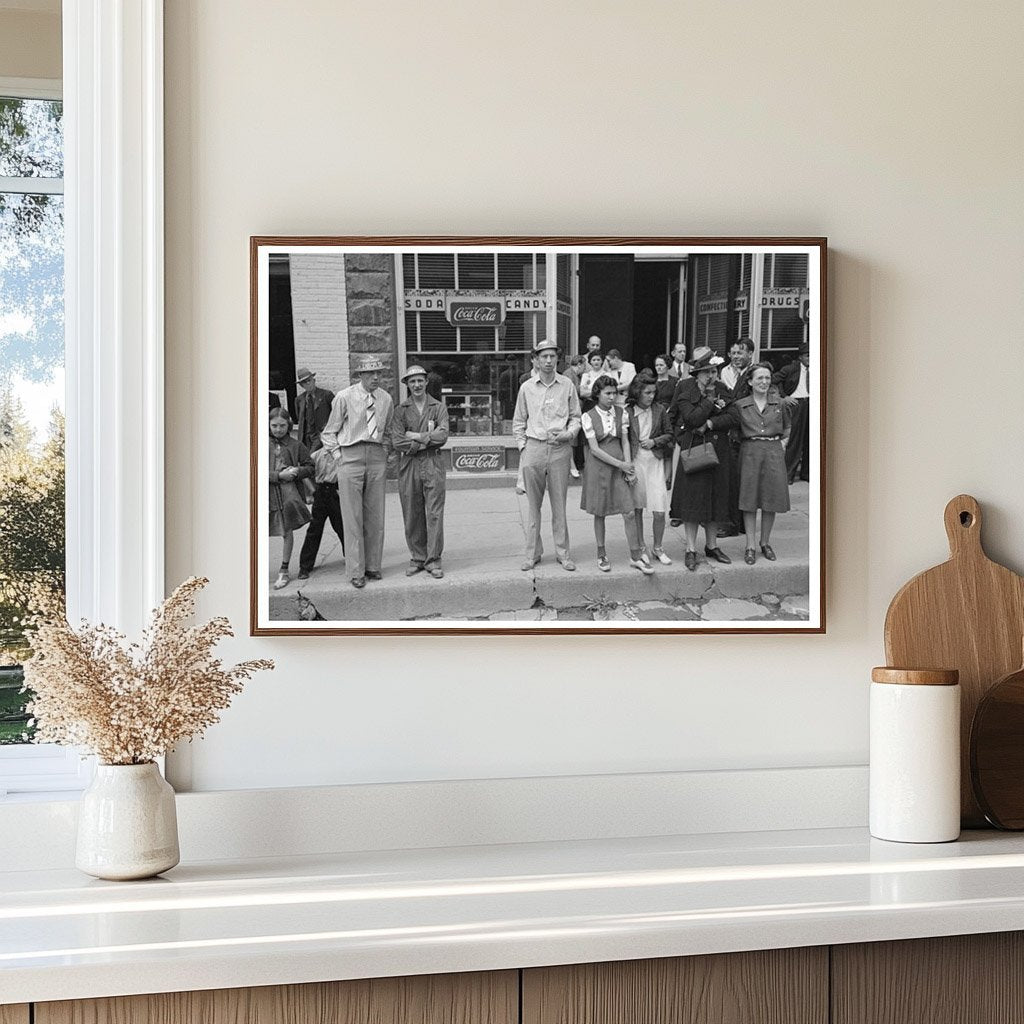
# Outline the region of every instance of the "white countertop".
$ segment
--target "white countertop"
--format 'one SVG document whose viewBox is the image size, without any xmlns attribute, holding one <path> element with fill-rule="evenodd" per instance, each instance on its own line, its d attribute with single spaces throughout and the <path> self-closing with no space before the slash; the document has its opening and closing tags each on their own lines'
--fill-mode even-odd
<svg viewBox="0 0 1024 1024">
<path fill-rule="evenodd" d="M 537 843 L 181 864 L 159 880 L 109 884 L 66 870 L 0 872 L 0 1003 L 559 964 L 1024 929 L 1024 835 L 969 831 L 957 843 L 923 846 L 872 841 L 863 829 L 837 829 Z"/>
</svg>

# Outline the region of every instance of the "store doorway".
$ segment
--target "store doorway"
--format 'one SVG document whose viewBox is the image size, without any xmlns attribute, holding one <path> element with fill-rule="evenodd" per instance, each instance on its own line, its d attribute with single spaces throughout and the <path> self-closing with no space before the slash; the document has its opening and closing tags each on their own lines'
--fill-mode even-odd
<svg viewBox="0 0 1024 1024">
<path fill-rule="evenodd" d="M 677 340 L 685 340 L 680 312 L 685 306 L 683 299 L 685 284 L 682 261 L 649 260 L 637 259 L 634 265 L 633 338 L 633 359 L 638 370 L 652 367 L 656 355 L 669 353 Z"/>
<path fill-rule="evenodd" d="M 684 340 L 685 298 L 685 260 L 648 260 L 632 255 L 602 254 L 579 256 L 579 312 L 578 351 L 585 351 L 587 339 L 594 334 L 601 337 L 603 350 L 618 349 L 625 360 L 634 362 L 637 368 L 652 367 L 655 355 L 668 353 L 677 340 Z"/>
</svg>

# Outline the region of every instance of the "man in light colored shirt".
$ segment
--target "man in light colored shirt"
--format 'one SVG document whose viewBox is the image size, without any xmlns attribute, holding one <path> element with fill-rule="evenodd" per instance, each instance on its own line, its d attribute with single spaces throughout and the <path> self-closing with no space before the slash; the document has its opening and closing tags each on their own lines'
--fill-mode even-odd
<svg viewBox="0 0 1024 1024">
<path fill-rule="evenodd" d="M 744 393 L 739 393 L 748 378 L 754 347 L 750 337 L 741 337 L 731 344 L 728 351 L 730 362 L 721 370 L 720 379 L 729 389 L 734 400 L 744 397 L 750 392 L 748 387 Z"/>
<path fill-rule="evenodd" d="M 513 433 L 520 451 L 522 484 L 525 490 L 529 510 L 526 531 L 525 560 L 520 568 L 528 572 L 541 560 L 543 549 L 540 534 L 541 508 L 546 491 L 551 509 L 552 527 L 557 559 L 565 570 L 573 572 L 577 566 L 571 561 L 565 508 L 569 481 L 573 442 L 580 428 L 581 418 L 579 399 L 575 388 L 568 378 L 556 372 L 558 350 L 554 341 L 540 341 L 534 351 L 538 373 L 520 386 L 513 421 Z"/>
<path fill-rule="evenodd" d="M 772 377 L 790 408 L 792 421 L 791 431 L 785 454 L 788 474 L 791 483 L 798 477 L 805 481 L 809 480 L 810 470 L 810 443 L 809 420 L 810 379 L 809 374 L 810 351 L 808 343 L 804 343 L 799 350 L 798 358 L 785 366 Z"/>
<path fill-rule="evenodd" d="M 334 398 L 330 415 L 322 433 L 323 445 L 338 462 L 338 482 L 342 519 L 346 541 L 346 565 L 353 586 L 361 590 L 368 580 L 380 580 L 384 533 L 385 482 L 388 457 L 391 453 L 391 426 L 393 403 L 390 395 L 378 386 L 385 364 L 378 357 L 368 357 L 354 368 L 359 382 L 339 392 Z"/>
<path fill-rule="evenodd" d="M 636 375 L 636 368 L 632 362 L 624 361 L 618 349 L 612 349 L 607 353 L 606 364 L 606 373 L 616 379 L 617 383 L 616 406 L 624 407 L 629 386 Z"/>
</svg>

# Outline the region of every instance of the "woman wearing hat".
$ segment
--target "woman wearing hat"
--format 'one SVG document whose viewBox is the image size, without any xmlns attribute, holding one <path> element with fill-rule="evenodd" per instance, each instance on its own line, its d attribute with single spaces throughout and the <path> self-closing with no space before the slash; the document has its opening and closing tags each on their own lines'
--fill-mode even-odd
<svg viewBox="0 0 1024 1024">
<path fill-rule="evenodd" d="M 691 377 L 680 380 L 669 413 L 681 454 L 680 463 L 674 479 L 670 509 L 671 519 L 682 521 L 685 533 L 685 564 L 688 570 L 695 570 L 698 562 L 697 545 L 698 527 L 702 525 L 705 531 L 705 556 L 724 565 L 732 561 L 718 547 L 718 524 L 729 520 L 729 484 L 731 451 L 728 434 L 731 419 L 724 413 L 728 402 L 727 390 L 717 381 L 718 367 L 725 362 L 708 347 L 698 347 L 693 353 L 691 360 Z M 690 473 L 685 472 L 683 455 L 692 449 L 711 444 L 718 463 Z"/>
</svg>

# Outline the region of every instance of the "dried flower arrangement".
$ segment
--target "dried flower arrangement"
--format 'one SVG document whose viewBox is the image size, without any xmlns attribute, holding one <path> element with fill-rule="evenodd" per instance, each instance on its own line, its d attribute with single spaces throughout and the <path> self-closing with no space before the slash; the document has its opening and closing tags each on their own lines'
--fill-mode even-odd
<svg viewBox="0 0 1024 1024">
<path fill-rule="evenodd" d="M 203 625 L 189 627 L 185 623 L 194 613 L 196 596 L 209 581 L 194 576 L 181 584 L 154 612 L 140 644 L 127 645 L 125 636 L 110 627 L 83 622 L 77 631 L 62 617 L 38 622 L 33 637 L 34 654 L 25 664 L 25 688 L 35 695 L 27 707 L 37 721 L 36 741 L 81 747 L 97 755 L 101 762 L 114 765 L 149 763 L 183 739 L 195 737 L 219 720 L 219 716 L 252 673 L 274 668 L 272 660 L 249 660 L 226 669 L 212 651 L 221 639 L 234 635 L 226 618 L 218 617 Z"/>
</svg>

